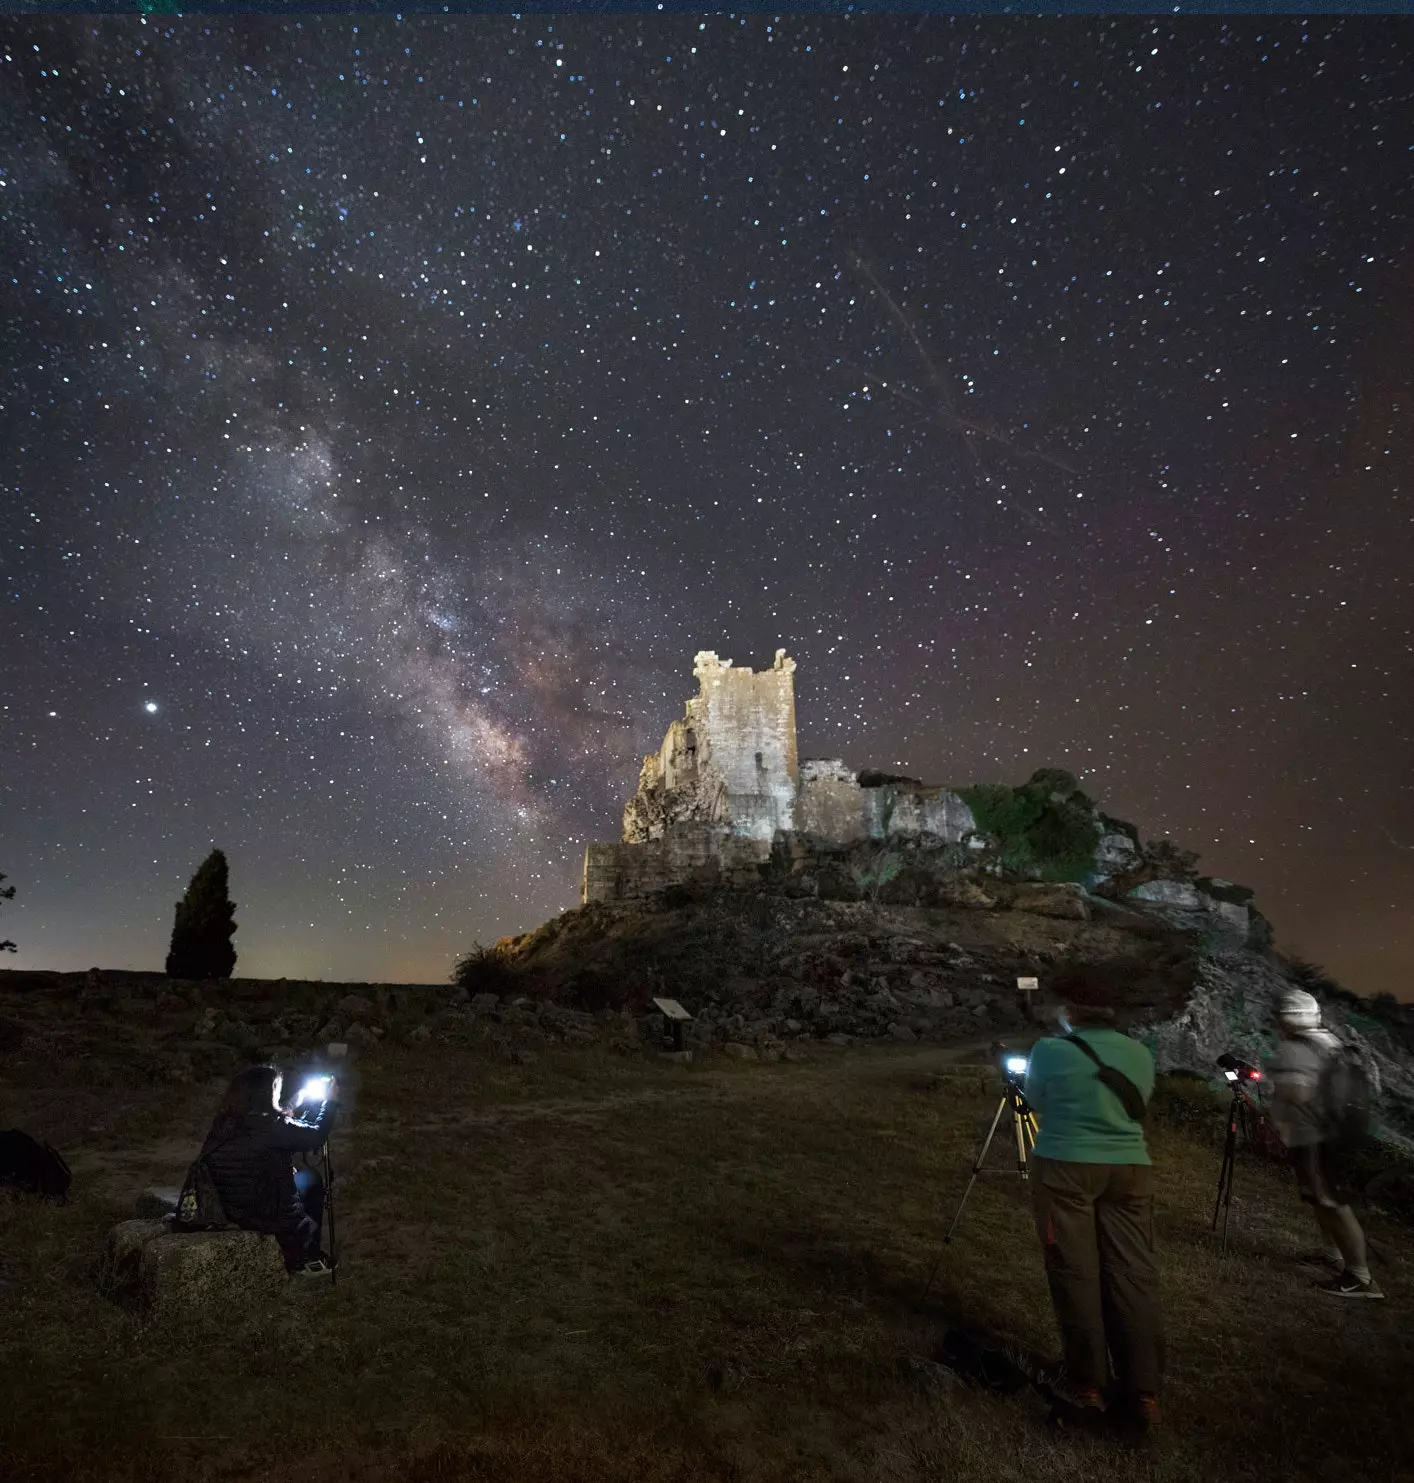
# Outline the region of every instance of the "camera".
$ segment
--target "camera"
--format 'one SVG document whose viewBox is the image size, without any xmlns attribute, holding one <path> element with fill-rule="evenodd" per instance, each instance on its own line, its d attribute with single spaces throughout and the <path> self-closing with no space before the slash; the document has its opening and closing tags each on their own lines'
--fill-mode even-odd
<svg viewBox="0 0 1414 1483">
<path fill-rule="evenodd" d="M 334 1079 L 332 1075 L 321 1073 L 307 1076 L 302 1082 L 291 1104 L 291 1111 L 296 1121 L 313 1126 L 322 1122 L 333 1095 Z"/>
<path fill-rule="evenodd" d="M 1242 1060 L 1231 1053 L 1225 1053 L 1217 1057 L 1216 1065 L 1223 1070 L 1225 1079 L 1232 1084 L 1248 1081 L 1257 1081 L 1261 1079 L 1262 1072 L 1255 1066 Z"/>
<path fill-rule="evenodd" d="M 1026 1054 L 1009 1049 L 1005 1044 L 999 1042 L 992 1049 L 997 1056 L 1004 1075 L 1008 1082 L 1018 1083 L 1024 1078 L 1027 1071 L 1029 1058 Z"/>
</svg>

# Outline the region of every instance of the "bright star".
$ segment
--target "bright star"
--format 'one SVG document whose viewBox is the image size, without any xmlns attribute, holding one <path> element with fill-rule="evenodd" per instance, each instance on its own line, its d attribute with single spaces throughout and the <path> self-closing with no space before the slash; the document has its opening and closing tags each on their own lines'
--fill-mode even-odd
<svg viewBox="0 0 1414 1483">
<path fill-rule="evenodd" d="M 149 714 L 155 714 L 158 710 L 158 705 L 154 700 L 149 700 L 144 703 L 144 710 Z"/>
</svg>

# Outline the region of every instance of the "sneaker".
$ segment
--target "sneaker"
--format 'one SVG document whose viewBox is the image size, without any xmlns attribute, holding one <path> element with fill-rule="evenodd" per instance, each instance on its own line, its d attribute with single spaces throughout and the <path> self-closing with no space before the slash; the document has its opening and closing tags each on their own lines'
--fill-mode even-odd
<svg viewBox="0 0 1414 1483">
<path fill-rule="evenodd" d="M 1348 1270 L 1343 1270 L 1340 1274 L 1329 1279 L 1315 1283 L 1317 1289 L 1330 1295 L 1347 1298 L 1382 1299 L 1386 1296 L 1373 1279 L 1364 1282 Z"/>
<path fill-rule="evenodd" d="M 325 1256 L 321 1255 L 306 1262 L 293 1270 L 292 1276 L 312 1278 L 322 1278 L 331 1277 L 333 1273 L 333 1266 Z"/>
</svg>

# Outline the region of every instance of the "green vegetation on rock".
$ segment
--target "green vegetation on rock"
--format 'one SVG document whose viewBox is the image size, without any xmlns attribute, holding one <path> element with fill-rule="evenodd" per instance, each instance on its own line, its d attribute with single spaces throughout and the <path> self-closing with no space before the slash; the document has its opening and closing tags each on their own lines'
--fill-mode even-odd
<svg viewBox="0 0 1414 1483">
<path fill-rule="evenodd" d="M 1083 881 L 1093 872 L 1096 843 L 1093 803 L 1079 789 L 1073 776 L 1059 769 L 1041 769 L 1019 788 L 1001 784 L 981 784 L 955 790 L 971 809 L 979 831 L 998 840 L 1003 867 L 1015 873 L 1049 881 Z"/>
</svg>

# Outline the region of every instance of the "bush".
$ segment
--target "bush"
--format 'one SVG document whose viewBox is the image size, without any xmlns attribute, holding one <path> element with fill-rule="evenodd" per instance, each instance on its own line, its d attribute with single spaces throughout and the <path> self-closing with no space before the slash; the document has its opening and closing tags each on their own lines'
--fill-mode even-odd
<svg viewBox="0 0 1414 1483">
<path fill-rule="evenodd" d="M 1198 1073 L 1176 1071 L 1158 1075 L 1150 1105 L 1150 1117 L 1157 1123 L 1191 1132 L 1210 1134 L 1216 1129 L 1221 1134 L 1224 1101 L 1210 1082 Z"/>
<path fill-rule="evenodd" d="M 1151 872 L 1150 878 L 1158 878 L 1193 882 L 1196 878 L 1197 853 L 1183 848 L 1165 838 L 1147 844 L 1143 849 L 1144 862 Z"/>
<path fill-rule="evenodd" d="M 1089 799 L 1075 787 L 1075 778 L 1059 769 L 1042 769 L 1020 788 L 990 783 L 956 790 L 971 809 L 979 831 L 999 840 L 1002 865 L 1013 873 L 1054 881 L 1084 881 L 1093 871 L 1097 836 L 1094 827 L 1094 811 Z"/>
<path fill-rule="evenodd" d="M 1250 905 L 1256 894 L 1251 888 L 1230 882 L 1216 880 L 1209 876 L 1201 876 L 1196 879 L 1195 884 L 1199 890 L 1216 900 L 1237 905 Z"/>
<path fill-rule="evenodd" d="M 452 983 L 472 994 L 489 992 L 503 998 L 512 992 L 517 985 L 517 973 L 495 948 L 476 943 L 455 965 L 452 974 Z"/>
</svg>

